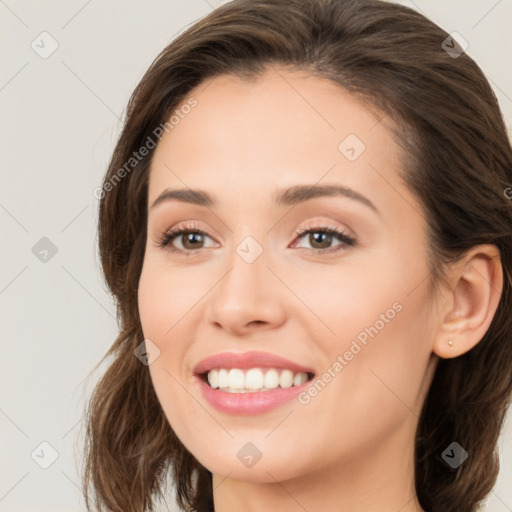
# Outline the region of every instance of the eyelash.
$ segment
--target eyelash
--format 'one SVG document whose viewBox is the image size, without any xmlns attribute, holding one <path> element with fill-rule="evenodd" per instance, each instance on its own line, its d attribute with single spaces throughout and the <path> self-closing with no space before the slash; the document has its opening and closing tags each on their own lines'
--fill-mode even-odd
<svg viewBox="0 0 512 512">
<path fill-rule="evenodd" d="M 322 226 L 316 227 L 310 226 L 306 226 L 297 230 L 295 235 L 298 239 L 311 232 L 327 234 L 334 236 L 339 239 L 342 243 L 332 248 L 322 249 L 305 249 L 322 254 L 329 253 L 335 253 L 347 248 L 353 247 L 357 245 L 356 240 L 343 232 L 332 226 Z M 196 224 L 183 225 L 169 230 L 162 234 L 157 244 L 161 248 L 173 253 L 185 256 L 191 256 L 201 249 L 191 250 L 184 250 L 173 247 L 171 243 L 176 238 L 181 235 L 193 233 L 205 236 L 210 236 L 199 228 Z"/>
</svg>

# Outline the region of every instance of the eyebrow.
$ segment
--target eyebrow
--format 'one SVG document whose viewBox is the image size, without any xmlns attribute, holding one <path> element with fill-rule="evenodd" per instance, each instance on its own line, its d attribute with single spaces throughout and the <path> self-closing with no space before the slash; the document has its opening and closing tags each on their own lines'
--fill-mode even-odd
<svg viewBox="0 0 512 512">
<path fill-rule="evenodd" d="M 369 199 L 352 189 L 338 185 L 332 184 L 328 185 L 297 185 L 283 190 L 279 190 L 274 197 L 276 204 L 280 206 L 289 206 L 298 204 L 317 197 L 326 197 L 341 196 L 358 201 L 378 213 L 378 209 Z M 181 189 L 165 189 L 152 204 L 150 210 L 163 202 L 175 200 L 205 207 L 214 207 L 216 203 L 212 196 L 203 190 Z"/>
</svg>

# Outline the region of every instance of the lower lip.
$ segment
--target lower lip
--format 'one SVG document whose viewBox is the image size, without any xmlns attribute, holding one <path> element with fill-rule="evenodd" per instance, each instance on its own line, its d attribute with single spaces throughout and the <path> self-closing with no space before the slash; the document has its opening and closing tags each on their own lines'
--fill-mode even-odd
<svg viewBox="0 0 512 512">
<path fill-rule="evenodd" d="M 302 390 L 311 383 L 311 380 L 304 383 L 298 386 L 293 386 L 289 388 L 276 388 L 272 390 L 257 392 L 233 393 L 211 388 L 200 376 L 196 376 L 202 393 L 207 402 L 218 410 L 225 413 L 241 415 L 253 415 L 263 413 L 272 410 L 296 397 Z"/>
</svg>

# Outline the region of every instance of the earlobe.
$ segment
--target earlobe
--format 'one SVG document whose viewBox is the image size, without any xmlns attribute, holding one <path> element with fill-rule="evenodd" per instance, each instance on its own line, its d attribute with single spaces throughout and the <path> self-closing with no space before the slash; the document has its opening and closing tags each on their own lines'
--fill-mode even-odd
<svg viewBox="0 0 512 512">
<path fill-rule="evenodd" d="M 503 285 L 503 273 L 499 251 L 496 246 L 489 244 L 473 247 L 463 259 L 458 262 L 450 271 L 449 280 L 451 284 L 449 295 L 444 307 L 439 312 L 439 324 L 433 348 L 433 352 L 440 357 L 445 358 L 457 357 L 471 350 L 483 338 L 489 327 L 496 312 L 501 297 Z"/>
</svg>

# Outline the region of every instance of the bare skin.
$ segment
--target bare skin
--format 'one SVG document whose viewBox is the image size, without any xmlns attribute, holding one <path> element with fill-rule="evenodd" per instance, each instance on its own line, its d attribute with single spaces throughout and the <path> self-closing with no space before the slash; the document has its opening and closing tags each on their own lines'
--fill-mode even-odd
<svg viewBox="0 0 512 512">
<path fill-rule="evenodd" d="M 423 512 L 414 489 L 414 441 L 419 415 L 439 357 L 457 357 L 475 346 L 486 332 L 496 310 L 503 282 L 498 250 L 490 245 L 475 247 L 449 272 L 449 285 L 430 286 L 425 217 L 420 203 L 399 179 L 400 160 L 397 147 L 381 118 L 333 83 L 302 73 L 272 67 L 254 83 L 223 75 L 200 85 L 190 93 L 198 105 L 163 137 L 156 150 L 151 167 L 148 196 L 148 237 L 138 297 L 144 335 L 159 347 L 160 355 L 150 366 L 151 378 L 169 423 L 186 448 L 212 473 L 216 512 L 248 511 L 313 512 L 332 510 L 343 512 Z M 191 369 L 202 359 L 218 352 L 266 351 L 314 368 L 318 380 L 330 369 L 330 381 L 305 403 L 293 400 L 262 414 L 243 416 L 218 411 L 203 399 Z M 363 202 L 342 195 L 316 197 L 292 206 L 277 205 L 273 197 L 283 188 L 304 185 L 334 184 L 353 189 L 373 203 L 375 210 Z M 150 207 L 164 189 L 198 189 L 208 192 L 218 204 L 208 207 L 172 200 Z M 171 241 L 178 254 L 157 245 L 163 233 L 173 227 L 192 223 L 207 235 L 190 249 L 184 234 Z M 235 250 L 250 235 L 264 252 L 249 264 Z M 328 225 L 357 241 L 351 246 L 334 236 L 295 235 L 298 228 L 309 227 L 316 234 Z M 251 468 L 243 464 L 236 454 L 250 441 L 263 455 Z M 353 357 L 346 354 L 367 329 L 374 333 Z M 366 145 L 364 150 L 354 138 L 340 150 L 339 145 L 351 133 Z M 334 369 L 340 355 L 343 359 L 342 369 Z"/>
</svg>

